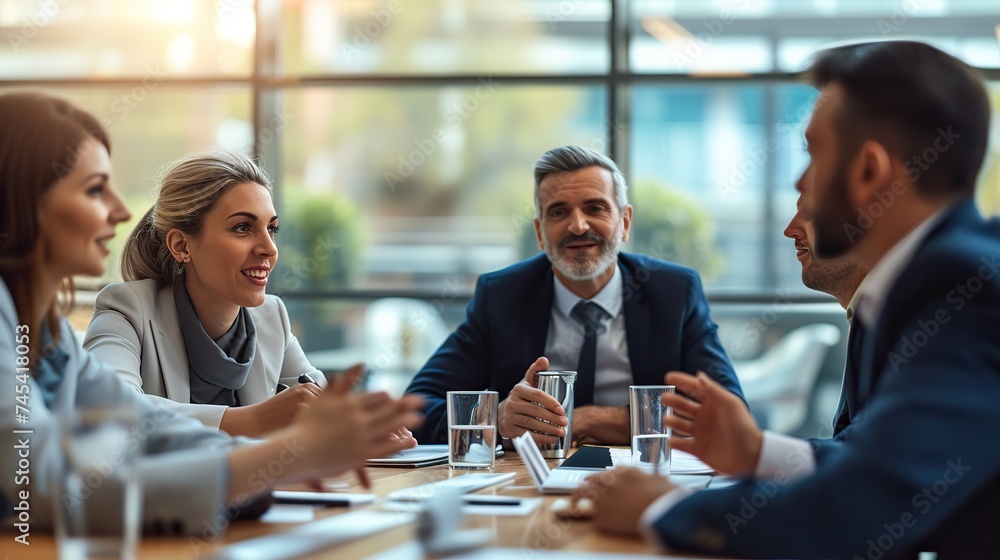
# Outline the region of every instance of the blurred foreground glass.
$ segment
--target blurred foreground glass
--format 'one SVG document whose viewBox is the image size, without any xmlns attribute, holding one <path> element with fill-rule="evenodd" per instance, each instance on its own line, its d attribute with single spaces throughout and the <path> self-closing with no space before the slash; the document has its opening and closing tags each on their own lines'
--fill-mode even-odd
<svg viewBox="0 0 1000 560">
<path fill-rule="evenodd" d="M 141 497 L 136 471 L 136 461 L 141 452 L 140 440 L 135 436 L 139 421 L 137 411 L 115 406 L 104 408 L 88 408 L 77 410 L 63 427 L 60 441 L 65 460 L 65 468 L 58 472 L 54 495 L 57 545 L 60 560 L 101 559 L 118 558 L 128 560 L 135 558 L 140 523 Z"/>
<path fill-rule="evenodd" d="M 495 464 L 498 396 L 497 391 L 448 391 L 447 396 L 447 416 L 449 432 L 448 438 L 449 450 L 449 465 L 453 468 L 470 469 L 493 468 Z"/>
<path fill-rule="evenodd" d="M 675 386 L 649 385 L 645 386 L 629 386 L 629 395 L 632 460 L 632 466 L 646 468 L 664 474 L 669 474 L 670 458 L 670 430 L 663 422 L 664 417 L 671 414 L 672 410 L 662 404 L 661 398 L 665 393 L 675 393 Z"/>
</svg>

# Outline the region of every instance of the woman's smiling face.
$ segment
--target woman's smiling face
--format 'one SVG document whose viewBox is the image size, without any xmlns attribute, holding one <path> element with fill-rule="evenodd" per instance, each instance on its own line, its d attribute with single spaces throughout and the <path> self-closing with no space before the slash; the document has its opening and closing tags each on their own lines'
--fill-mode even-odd
<svg viewBox="0 0 1000 560">
<path fill-rule="evenodd" d="M 53 279 L 76 275 L 101 276 L 106 271 L 107 244 L 113 236 L 116 225 L 130 219 L 131 215 L 111 181 L 111 165 L 107 149 L 97 139 L 89 138 L 79 146 L 75 165 L 68 174 L 54 184 L 41 198 L 39 208 L 43 245 L 42 263 L 51 270 Z"/>
<path fill-rule="evenodd" d="M 233 187 L 223 195 L 206 215 L 198 237 L 188 240 L 189 260 L 185 265 L 187 290 L 195 300 L 225 302 L 241 307 L 257 307 L 264 303 L 268 276 L 276 264 L 278 253 L 274 238 L 278 228 L 278 220 L 269 190 L 260 184 L 245 182 Z M 206 296 L 203 300 L 198 295 Z"/>
</svg>

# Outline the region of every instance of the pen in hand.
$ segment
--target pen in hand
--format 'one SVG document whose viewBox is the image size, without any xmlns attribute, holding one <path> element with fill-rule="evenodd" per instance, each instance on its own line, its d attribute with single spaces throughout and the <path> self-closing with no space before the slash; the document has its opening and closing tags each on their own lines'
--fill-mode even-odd
<svg viewBox="0 0 1000 560">
<path fill-rule="evenodd" d="M 311 383 L 316 385 L 320 385 L 308 374 L 303 372 L 297 379 L 300 384 Z M 278 383 L 276 387 L 276 394 L 280 393 L 285 390 L 289 388 L 289 386 L 282 383 Z"/>
</svg>

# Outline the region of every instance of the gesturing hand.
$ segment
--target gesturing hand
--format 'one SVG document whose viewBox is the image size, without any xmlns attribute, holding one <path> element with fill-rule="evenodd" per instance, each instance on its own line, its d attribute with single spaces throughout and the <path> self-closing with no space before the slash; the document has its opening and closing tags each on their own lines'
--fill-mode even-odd
<svg viewBox="0 0 1000 560">
<path fill-rule="evenodd" d="M 763 435 L 746 406 L 739 398 L 701 371 L 696 377 L 679 371 L 666 374 L 666 384 L 676 386 L 678 394 L 665 394 L 662 399 L 664 404 L 673 408 L 673 415 L 665 418 L 665 423 L 679 434 L 671 438 L 671 447 L 693 454 L 721 474 L 736 476 L 752 473 L 756 468 L 759 458 Z M 677 437 L 682 434 L 692 436 L 691 438 Z"/>
</svg>

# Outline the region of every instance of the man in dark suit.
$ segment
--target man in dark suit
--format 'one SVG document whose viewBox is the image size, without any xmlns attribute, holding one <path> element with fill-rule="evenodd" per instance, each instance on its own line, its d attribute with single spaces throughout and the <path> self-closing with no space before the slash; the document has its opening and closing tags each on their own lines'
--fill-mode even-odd
<svg viewBox="0 0 1000 560">
<path fill-rule="evenodd" d="M 547 151 L 535 165 L 536 238 L 543 254 L 479 278 L 466 318 L 415 377 L 406 391 L 426 398 L 424 426 L 414 435 L 424 443 L 444 441 L 447 436 L 446 391 L 496 389 L 504 400 L 499 405 L 498 433 L 509 439 L 530 430 L 536 443 L 554 443 L 569 424 L 564 411 L 554 398 L 537 389 L 537 371 L 552 370 L 577 370 L 572 432 L 574 439 L 623 444 L 629 442 L 628 386 L 634 384 L 662 384 L 667 370 L 705 371 L 742 400 L 739 384 L 716 333 L 698 274 L 690 269 L 642 255 L 619 253 L 620 244 L 627 240 L 634 208 L 627 204 L 625 179 L 611 159 L 586 147 L 566 146 Z"/>
<path fill-rule="evenodd" d="M 821 93 L 806 133 L 811 159 L 802 208 L 815 227 L 815 250 L 820 257 L 848 254 L 870 271 L 860 290 L 854 325 L 856 368 L 845 377 L 845 408 L 838 434 L 827 440 L 788 440 L 769 447 L 768 439 L 741 446 L 735 454 L 743 465 L 756 465 L 765 455 L 779 456 L 780 468 L 725 489 L 690 494 L 664 480 L 627 469 L 593 481 L 585 492 L 595 495 L 598 528 L 625 533 L 645 531 L 662 544 L 682 550 L 751 557 L 897 558 L 915 556 L 916 551 L 936 551 L 939 559 L 988 556 L 1000 549 L 994 511 L 1000 495 L 1000 451 L 994 443 L 1000 419 L 1000 342 L 995 325 L 1000 324 L 1000 229 L 980 216 L 971 198 L 987 142 L 989 103 L 982 80 L 965 64 L 926 44 L 896 41 L 842 47 L 821 53 L 809 74 Z M 682 404 L 675 425 L 699 438 L 729 434 L 705 447 L 743 440 L 737 431 L 703 430 L 703 415 L 718 419 L 720 410 L 738 411 L 710 381 L 700 378 L 689 389 L 696 402 Z M 740 419 L 731 417 L 725 424 L 739 427 Z"/>
</svg>

